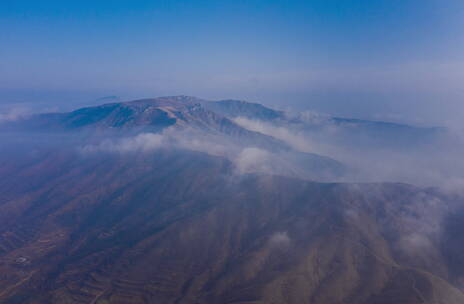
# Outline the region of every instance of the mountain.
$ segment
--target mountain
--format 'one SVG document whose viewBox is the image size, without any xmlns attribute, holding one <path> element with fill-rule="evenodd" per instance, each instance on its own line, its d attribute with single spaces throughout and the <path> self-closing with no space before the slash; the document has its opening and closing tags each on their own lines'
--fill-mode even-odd
<svg viewBox="0 0 464 304">
<path fill-rule="evenodd" d="M 110 96 L 106 96 L 98 98 L 94 101 L 100 104 L 101 103 L 117 102 L 121 102 L 121 98 L 117 96 L 113 95 L 108 95 Z"/>
<path fill-rule="evenodd" d="M 99 106 L 82 108 L 68 113 L 55 113 L 35 115 L 26 119 L 16 121 L 5 128 L 13 131 L 52 132 L 62 132 L 69 134 L 85 134 L 91 141 L 105 137 L 113 136 L 120 137 L 124 135 L 131 136 L 142 133 L 159 133 L 165 130 L 177 133 L 172 137 L 187 137 L 203 143 L 202 151 L 209 145 L 222 146 L 231 157 L 235 157 L 245 147 L 255 147 L 270 152 L 268 171 L 282 170 L 285 166 L 286 175 L 291 175 L 313 179 L 325 179 L 343 175 L 345 169 L 342 164 L 333 159 L 314 153 L 307 153 L 300 151 L 296 151 L 283 141 L 267 135 L 244 128 L 233 121 L 202 106 L 204 101 L 193 97 L 185 96 L 172 96 L 118 103 L 112 103 Z"/>
<path fill-rule="evenodd" d="M 418 127 L 405 124 L 338 117 L 309 112 L 297 113 L 291 113 L 272 109 L 259 104 L 235 100 L 220 100 L 222 101 L 204 102 L 205 107 L 221 114 L 231 119 L 244 118 L 252 120 L 265 122 L 280 127 L 284 127 L 297 132 L 303 132 L 309 136 L 314 137 L 320 140 L 331 140 L 341 144 L 350 145 L 354 143 L 358 146 L 362 146 L 368 148 L 380 146 L 381 147 L 392 147 L 397 146 L 408 147 L 431 142 L 444 135 L 447 129 L 436 127 Z"/>
<path fill-rule="evenodd" d="M 206 108 L 230 118 L 243 117 L 260 120 L 267 121 L 284 118 L 285 116 L 284 112 L 274 110 L 257 103 L 253 103 L 244 101 L 234 100 L 220 100 L 222 101 L 208 102 L 203 102 L 203 104 Z"/>
<path fill-rule="evenodd" d="M 267 136 L 255 133 L 241 127 L 225 117 L 208 110 L 201 106 L 199 99 L 186 96 L 175 96 L 116 103 L 111 103 L 98 106 L 82 108 L 68 113 L 52 113 L 35 115 L 11 124 L 11 128 L 15 127 L 20 129 L 45 131 L 50 130 L 82 131 L 103 132 L 115 129 L 119 132 L 128 130 L 134 132 L 158 132 L 166 128 L 173 126 L 180 128 L 186 127 L 203 131 L 235 136 L 252 137 L 259 141 L 265 138 L 277 145 L 277 141 Z"/>
<path fill-rule="evenodd" d="M 203 108 L 198 102 L 199 100 L 192 97 L 182 96 L 138 100 L 129 102 L 111 103 L 98 106 L 82 108 L 68 113 L 52 113 L 35 115 L 26 119 L 16 121 L 4 127 L 14 131 L 57 132 L 82 132 L 92 135 L 114 133 L 119 136 L 124 133 L 133 134 L 144 132 L 156 133 L 171 127 L 178 129 L 192 129 L 213 135 L 226 136 L 236 139 L 248 140 L 258 146 L 265 146 L 283 150 L 288 149 L 286 144 L 268 136 L 247 130 L 226 118 Z"/>
<path fill-rule="evenodd" d="M 456 192 L 401 183 L 343 183 L 338 181 L 346 166 L 326 156 L 302 152 L 281 140 L 241 126 L 223 112 L 208 107 L 205 101 L 191 97 L 177 96 L 107 104 L 64 113 L 42 114 L 1 126 L 0 132 L 0 304 L 139 304 L 150 303 L 173 304 L 232 303 L 317 304 L 464 303 L 464 265 L 463 248 L 464 198 Z M 251 106 L 248 118 L 257 121 L 293 123 L 283 112 L 276 118 L 261 106 Z"/>
<path fill-rule="evenodd" d="M 326 184 L 268 175 L 234 175 L 231 163 L 223 158 L 179 150 L 163 150 L 155 153 L 133 155 L 129 157 L 101 155 L 84 156 L 71 153 L 47 154 L 34 160 L 18 157 L 1 166 L 0 190 L 2 194 L 0 202 L 0 298 L 3 303 L 324 303 L 462 303 L 464 295 L 458 288 L 464 271 L 461 252 L 462 242 L 459 232 L 461 217 L 454 217 L 442 230 L 435 227 L 443 220 L 447 221 L 456 203 L 450 198 L 438 193 L 403 184 Z"/>
<path fill-rule="evenodd" d="M 277 143 L 275 139 L 264 138 L 263 134 L 254 134 L 236 123 L 236 118 L 244 118 L 256 121 L 262 121 L 280 127 L 284 127 L 297 132 L 303 132 L 312 137 L 348 144 L 355 143 L 360 146 L 370 147 L 377 146 L 390 146 L 394 145 L 409 146 L 432 141 L 445 132 L 444 128 L 428 127 L 418 127 L 395 123 L 335 117 L 313 113 L 301 113 L 297 115 L 272 109 L 256 103 L 234 100 L 208 101 L 188 96 L 171 96 L 149 99 L 145 99 L 128 102 L 109 103 L 100 106 L 88 107 L 67 113 L 55 113 L 35 115 L 25 120 L 16 121 L 8 126 L 2 126 L 15 129 L 22 128 L 37 130 L 91 130 L 91 133 L 98 132 L 107 132 L 112 129 L 138 131 L 157 132 L 172 126 L 194 128 L 223 135 L 231 135 L 245 139 L 253 137 L 252 142 L 258 142 L 266 146 L 264 142 L 274 141 L 274 147 Z"/>
</svg>

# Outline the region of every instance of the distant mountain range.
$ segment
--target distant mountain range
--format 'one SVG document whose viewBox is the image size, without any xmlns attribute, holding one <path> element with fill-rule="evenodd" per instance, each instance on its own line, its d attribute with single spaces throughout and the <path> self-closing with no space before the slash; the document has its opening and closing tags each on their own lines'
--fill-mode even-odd
<svg viewBox="0 0 464 304">
<path fill-rule="evenodd" d="M 282 127 L 305 135 L 320 141 L 363 147 L 370 149 L 376 147 L 402 148 L 415 147 L 424 143 L 428 143 L 446 134 L 446 129 L 435 127 L 417 127 L 409 125 L 387 122 L 335 117 L 310 112 L 294 113 L 271 109 L 260 104 L 234 100 L 208 101 L 188 96 L 174 96 L 139 100 L 128 102 L 114 102 L 98 106 L 82 108 L 68 113 L 54 113 L 37 115 L 2 126 L 4 130 L 9 128 L 42 131 L 49 129 L 55 132 L 61 130 L 89 130 L 93 133 L 107 133 L 112 130 L 136 132 L 159 132 L 168 127 L 183 128 L 187 127 L 223 135 L 228 135 L 250 141 L 256 145 L 270 145 L 276 147 L 278 138 L 270 138 L 269 134 L 258 134 L 244 125 L 239 121 L 244 119 L 269 124 L 276 127 Z M 119 99 L 116 97 L 109 97 L 111 101 Z"/>
<path fill-rule="evenodd" d="M 394 148 L 394 138 L 416 145 L 430 140 L 445 130 L 300 113 L 293 114 L 242 101 L 227 100 L 210 102 L 185 95 L 105 104 L 65 113 L 38 114 L 0 126 L 0 304 L 56 304 L 140 304 L 144 303 L 189 304 L 225 303 L 234 304 L 317 304 L 464 303 L 464 239 L 461 232 L 464 227 L 464 199 L 460 195 L 435 188 L 424 188 L 402 183 L 357 183 L 339 182 L 351 170 L 348 165 L 327 156 L 301 149 L 283 135 L 300 134 L 336 142 L 346 137 L 342 144 L 373 144 Z"/>
<path fill-rule="evenodd" d="M 241 117 L 253 120 L 258 120 L 293 129 L 302 130 L 314 136 L 322 135 L 327 136 L 326 130 L 335 128 L 338 132 L 336 138 L 338 142 L 348 138 L 351 143 L 353 140 L 358 144 L 369 146 L 376 144 L 387 145 L 407 145 L 416 144 L 433 140 L 436 136 L 441 135 L 447 130 L 440 127 L 419 127 L 403 124 L 379 121 L 373 121 L 349 118 L 336 117 L 309 112 L 297 113 L 291 113 L 270 109 L 260 104 L 234 100 L 223 100 L 214 102 L 203 102 L 202 104 L 209 109 L 232 119 Z"/>
<path fill-rule="evenodd" d="M 278 168 L 282 168 L 284 164 L 277 164 L 281 161 L 292 171 L 300 171 L 298 176 L 305 176 L 312 179 L 326 179 L 341 175 L 344 169 L 342 164 L 330 158 L 315 154 L 295 150 L 283 141 L 268 135 L 246 129 L 228 118 L 209 109 L 204 105 L 209 102 L 188 96 L 174 96 L 139 100 L 127 102 L 106 104 L 99 106 L 89 107 L 66 113 L 55 113 L 35 115 L 24 120 L 18 120 L 5 127 L 11 130 L 16 130 L 40 132 L 85 132 L 89 137 L 102 136 L 114 136 L 131 135 L 143 133 L 159 133 L 168 128 L 184 134 L 190 130 L 190 136 L 206 138 L 211 141 L 235 147 L 239 146 L 260 148 L 278 155 L 273 161 Z"/>
</svg>

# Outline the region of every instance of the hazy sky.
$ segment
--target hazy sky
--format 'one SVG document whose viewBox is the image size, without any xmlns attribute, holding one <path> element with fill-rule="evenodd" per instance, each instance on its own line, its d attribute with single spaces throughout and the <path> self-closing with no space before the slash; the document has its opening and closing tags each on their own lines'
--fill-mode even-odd
<svg viewBox="0 0 464 304">
<path fill-rule="evenodd" d="M 127 98 L 182 94 L 208 98 L 239 98 L 292 108 L 305 108 L 345 115 L 420 122 L 458 123 L 464 113 L 464 0 L 318 0 L 294 1 L 290 0 L 206 1 L 97 1 L 1 0 L 0 5 L 0 101 L 3 105 L 20 102 L 31 104 L 50 100 L 61 107 L 75 101 L 86 101 L 106 95 L 117 95 Z"/>
</svg>

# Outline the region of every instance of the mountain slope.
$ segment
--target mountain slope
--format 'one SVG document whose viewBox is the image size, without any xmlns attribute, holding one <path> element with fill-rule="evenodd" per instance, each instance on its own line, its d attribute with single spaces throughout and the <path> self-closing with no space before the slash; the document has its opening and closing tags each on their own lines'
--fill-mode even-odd
<svg viewBox="0 0 464 304">
<path fill-rule="evenodd" d="M 451 284 L 464 273 L 452 273 L 457 252 L 449 251 L 443 256 L 440 241 L 447 232 L 425 232 L 416 223 L 436 224 L 443 218 L 432 208 L 438 204 L 444 218 L 453 204 L 440 194 L 402 184 L 322 184 L 275 176 L 235 175 L 230 163 L 224 159 L 203 154 L 176 150 L 162 150 L 155 153 L 133 154 L 129 157 L 101 155 L 81 156 L 64 152 L 28 163 L 20 159 L 13 165 L 17 169 L 2 173 L 0 187 L 0 271 L 0 300 L 4 303 L 307 303 L 315 304 L 338 303 L 462 303 L 464 294 Z"/>
<path fill-rule="evenodd" d="M 203 105 L 207 108 L 213 111 L 230 118 L 243 117 L 252 119 L 256 119 L 266 121 L 284 118 L 285 113 L 281 111 L 277 111 L 257 103 L 252 103 L 244 101 L 234 100 L 220 100 L 222 101 L 208 102 L 203 101 Z"/>
<path fill-rule="evenodd" d="M 460 195 L 398 183 L 338 183 L 332 182 L 344 168 L 335 160 L 319 155 L 300 152 L 272 136 L 248 130 L 222 115 L 205 108 L 204 101 L 184 96 L 177 96 L 110 104 L 63 113 L 37 115 L 0 130 L 0 304 L 23 304 L 123 304 L 164 303 L 168 304 L 235 303 L 315 304 L 464 303 L 464 269 L 462 228 L 464 199 Z M 246 110 L 250 117 L 306 128 L 307 123 L 276 118 L 262 106 L 227 101 L 234 111 Z"/>
<path fill-rule="evenodd" d="M 172 142 L 180 141 L 185 145 L 197 146 L 201 151 L 218 150 L 230 158 L 237 158 L 243 149 L 255 147 L 266 152 L 261 154 L 269 155 L 269 170 L 272 171 L 274 167 L 288 175 L 317 180 L 327 180 L 344 174 L 345 170 L 344 166 L 335 160 L 318 154 L 296 151 L 285 142 L 274 137 L 250 130 L 241 126 L 227 118 L 203 107 L 204 101 L 193 97 L 183 96 L 173 96 L 138 100 L 127 102 L 106 104 L 99 106 L 84 108 L 66 113 L 56 113 L 36 115 L 23 120 L 19 120 L 3 128 L 15 132 L 26 132 L 42 134 L 67 134 L 67 136 L 84 138 L 91 143 L 107 138 L 135 137 L 139 134 L 161 134 L 166 133 L 166 137 L 170 137 Z"/>
<path fill-rule="evenodd" d="M 418 127 L 405 124 L 338 117 L 305 112 L 301 113 L 290 113 L 282 111 L 278 111 L 259 104 L 244 101 L 230 100 L 223 100 L 211 102 L 203 102 L 204 106 L 225 116 L 231 119 L 244 118 L 252 120 L 265 122 L 278 127 L 283 127 L 296 132 L 302 132 L 321 141 L 333 141 L 342 144 L 353 144 L 368 148 L 378 146 L 396 147 L 400 146 L 407 147 L 435 140 L 439 135 L 443 136 L 446 130 L 442 128 L 432 127 Z"/>
<path fill-rule="evenodd" d="M 39 131 L 76 131 L 94 133 L 127 132 L 132 134 L 142 132 L 159 132 L 169 127 L 181 129 L 189 128 L 198 131 L 210 133 L 210 135 L 228 136 L 256 143 L 258 145 L 267 145 L 277 149 L 288 149 L 285 143 L 276 140 L 269 136 L 250 131 L 240 126 L 228 119 L 204 108 L 199 104 L 201 100 L 186 96 L 173 96 L 138 100 L 120 103 L 111 103 L 93 107 L 83 108 L 67 113 L 52 113 L 35 115 L 26 119 L 4 126 L 4 130 L 9 127 L 14 130 Z"/>
</svg>

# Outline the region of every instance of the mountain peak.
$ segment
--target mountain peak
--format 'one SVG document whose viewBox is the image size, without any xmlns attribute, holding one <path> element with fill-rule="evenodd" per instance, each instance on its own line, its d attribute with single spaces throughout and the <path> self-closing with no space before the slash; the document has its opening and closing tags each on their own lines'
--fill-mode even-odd
<svg viewBox="0 0 464 304">
<path fill-rule="evenodd" d="M 200 99 L 196 97 L 183 95 L 179 95 L 177 96 L 165 96 L 153 98 L 145 98 L 127 102 L 125 103 L 132 104 L 152 104 L 156 105 L 161 104 L 170 104 L 174 105 L 189 104 L 197 104 L 205 102 L 205 100 Z"/>
<path fill-rule="evenodd" d="M 181 102 L 190 103 L 194 103 L 203 102 L 204 100 L 198 98 L 193 96 L 182 95 L 179 95 L 175 96 L 167 96 L 157 98 L 159 99 L 163 99 L 176 101 Z"/>
<path fill-rule="evenodd" d="M 281 118 L 284 114 L 280 111 L 274 110 L 270 108 L 263 106 L 262 104 L 249 102 L 240 100 L 227 99 L 218 101 L 204 103 L 205 107 L 224 116 L 233 118 L 241 116 L 249 118 L 264 120 L 266 121 Z"/>
</svg>

